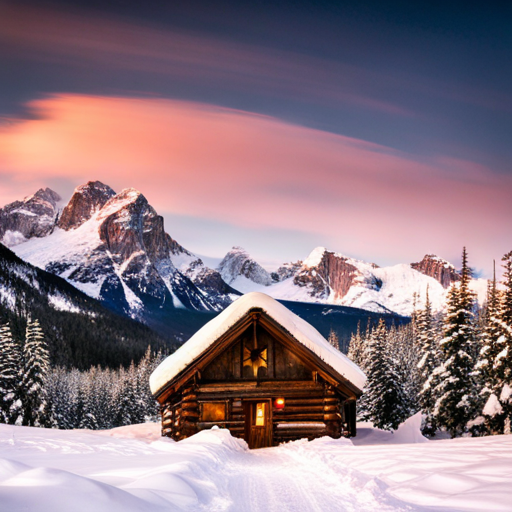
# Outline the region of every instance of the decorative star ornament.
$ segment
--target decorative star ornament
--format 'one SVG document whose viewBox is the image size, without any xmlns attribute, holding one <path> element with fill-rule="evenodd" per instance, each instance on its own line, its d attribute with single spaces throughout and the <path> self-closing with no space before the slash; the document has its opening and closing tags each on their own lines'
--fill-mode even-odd
<svg viewBox="0 0 512 512">
<path fill-rule="evenodd" d="M 253 370 L 254 377 L 257 377 L 259 368 L 262 367 L 267 368 L 267 347 L 264 347 L 253 349 L 252 350 L 245 346 L 244 347 L 244 353 L 243 360 L 244 366 L 251 366 Z"/>
</svg>

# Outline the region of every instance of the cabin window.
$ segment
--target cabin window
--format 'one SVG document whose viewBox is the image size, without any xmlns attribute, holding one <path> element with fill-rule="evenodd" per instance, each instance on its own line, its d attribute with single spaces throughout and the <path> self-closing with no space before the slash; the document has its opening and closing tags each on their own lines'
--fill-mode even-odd
<svg viewBox="0 0 512 512">
<path fill-rule="evenodd" d="M 206 422 L 225 421 L 226 417 L 226 402 L 206 402 L 202 404 L 202 421 Z"/>
<path fill-rule="evenodd" d="M 257 403 L 256 406 L 256 411 L 255 426 L 260 427 L 264 427 L 265 425 L 265 413 L 266 403 L 262 402 L 264 403 Z"/>
</svg>

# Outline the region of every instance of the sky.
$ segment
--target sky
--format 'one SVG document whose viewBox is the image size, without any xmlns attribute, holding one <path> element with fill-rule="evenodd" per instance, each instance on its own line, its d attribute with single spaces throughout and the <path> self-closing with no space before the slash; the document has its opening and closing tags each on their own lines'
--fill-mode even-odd
<svg viewBox="0 0 512 512">
<path fill-rule="evenodd" d="M 166 231 L 188 249 L 207 256 L 223 256 L 233 245 L 242 246 L 261 262 L 303 260 L 316 245 L 382 265 L 418 261 L 429 252 L 459 264 L 463 245 L 468 249 L 470 263 L 479 275 L 490 276 L 493 261 L 512 249 L 512 65 L 511 3 L 424 2 L 188 1 L 98 1 L 34 2 L 0 0 L 0 207 L 48 185 L 67 200 L 76 186 L 98 179 L 118 191 L 130 187 L 140 190 L 165 220 Z"/>
</svg>

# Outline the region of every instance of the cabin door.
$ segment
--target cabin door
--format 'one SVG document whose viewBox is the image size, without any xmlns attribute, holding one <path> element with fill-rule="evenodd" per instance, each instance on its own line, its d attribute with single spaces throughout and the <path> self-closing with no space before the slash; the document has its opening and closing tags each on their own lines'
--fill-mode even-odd
<svg viewBox="0 0 512 512">
<path fill-rule="evenodd" d="M 245 414 L 245 437 L 250 449 L 261 448 L 272 446 L 272 424 L 270 416 L 270 401 L 260 401 L 258 402 L 247 402 L 244 404 Z"/>
</svg>

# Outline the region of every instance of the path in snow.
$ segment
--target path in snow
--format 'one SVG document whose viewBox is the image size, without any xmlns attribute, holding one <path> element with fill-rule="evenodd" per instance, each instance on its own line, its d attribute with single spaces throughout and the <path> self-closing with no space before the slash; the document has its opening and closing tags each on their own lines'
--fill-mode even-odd
<svg viewBox="0 0 512 512">
<path fill-rule="evenodd" d="M 316 453 L 307 442 L 295 442 L 282 447 L 259 450 L 238 455 L 230 459 L 221 472 L 227 483 L 227 491 L 234 501 L 226 510 L 233 512 L 291 512 L 302 511 L 321 512 L 332 511 L 341 512 L 348 511 L 361 512 L 418 510 L 386 495 L 373 477 L 368 478 L 346 466 L 330 465 L 324 456 Z"/>
</svg>

